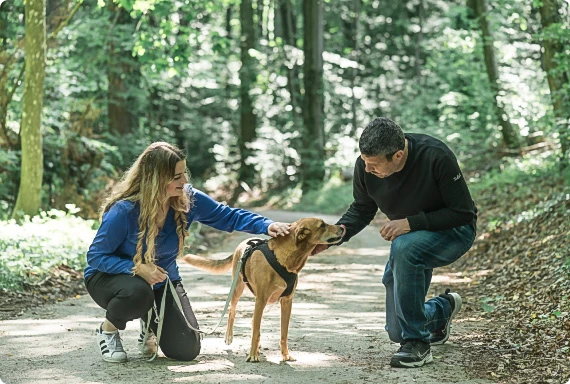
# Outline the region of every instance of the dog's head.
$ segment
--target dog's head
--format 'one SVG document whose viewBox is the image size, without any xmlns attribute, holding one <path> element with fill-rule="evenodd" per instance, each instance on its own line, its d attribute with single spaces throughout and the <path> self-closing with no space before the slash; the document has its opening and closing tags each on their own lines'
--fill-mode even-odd
<svg viewBox="0 0 570 384">
<path fill-rule="evenodd" d="M 294 235 L 296 244 L 300 244 L 302 242 L 315 245 L 320 244 L 334 244 L 340 242 L 345 233 L 345 228 L 342 226 L 326 224 L 322 219 L 316 218 L 303 218 L 291 224 L 291 231 Z"/>
</svg>

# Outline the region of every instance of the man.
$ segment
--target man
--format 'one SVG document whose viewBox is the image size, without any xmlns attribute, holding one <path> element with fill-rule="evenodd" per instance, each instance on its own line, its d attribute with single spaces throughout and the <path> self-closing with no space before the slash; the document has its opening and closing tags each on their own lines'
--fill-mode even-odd
<svg viewBox="0 0 570 384">
<path fill-rule="evenodd" d="M 470 249 L 475 239 L 477 211 L 454 154 L 442 141 L 423 134 L 405 134 L 396 123 L 386 118 L 377 118 L 363 130 L 359 141 L 360 157 L 356 160 L 353 188 L 354 201 L 338 222 L 347 228 L 342 242 L 347 241 L 370 223 L 379 208 L 390 220 L 380 228 L 380 234 L 386 241 L 392 241 L 389 260 L 385 268 L 383 280 L 386 290 L 386 329 L 391 340 L 402 344 L 400 348 L 392 357 L 390 365 L 394 367 L 419 367 L 432 361 L 430 345 L 444 344 L 449 337 L 451 320 L 461 308 L 462 300 L 459 294 L 447 292 L 425 302 L 432 275 L 433 268 L 451 264 Z M 325 250 L 327 245 L 318 247 L 314 254 Z"/>
</svg>

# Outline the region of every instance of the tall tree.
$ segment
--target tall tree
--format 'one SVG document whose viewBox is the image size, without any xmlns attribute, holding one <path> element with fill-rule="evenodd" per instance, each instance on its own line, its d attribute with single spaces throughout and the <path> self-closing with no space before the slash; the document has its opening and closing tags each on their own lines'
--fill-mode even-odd
<svg viewBox="0 0 570 384">
<path fill-rule="evenodd" d="M 361 0 L 353 0 L 353 19 L 351 24 L 352 26 L 352 46 L 351 59 L 357 64 L 352 69 L 350 77 L 351 85 L 351 124 L 352 126 L 350 134 L 351 137 L 355 137 L 356 131 L 359 125 L 357 115 L 359 100 L 356 96 L 355 89 L 357 83 L 359 59 L 360 54 L 358 42 L 360 38 L 359 35 L 359 28 L 361 8 Z"/>
<path fill-rule="evenodd" d="M 45 70 L 46 30 L 46 5 L 45 0 L 26 0 L 25 5 L 25 69 L 24 88 L 22 106 L 21 135 L 22 159 L 20 183 L 18 195 L 12 217 L 18 217 L 22 213 L 29 215 L 37 214 L 41 206 L 41 193 L 43 173 L 43 154 L 41 128 L 41 120 L 43 101 Z"/>
<path fill-rule="evenodd" d="M 494 39 L 493 34 L 488 16 L 488 9 L 487 0 L 476 0 L 468 2 L 474 5 L 475 14 L 478 20 L 482 35 L 485 64 L 490 86 L 494 99 L 494 110 L 500 125 L 503 139 L 507 147 L 513 149 L 520 149 L 520 144 L 518 135 L 510 121 L 508 115 L 499 99 L 499 95 L 501 91 L 501 87 L 499 83 L 499 74 L 494 45 Z"/>
<path fill-rule="evenodd" d="M 556 29 L 561 26 L 560 10 L 560 6 L 557 0 L 542 0 L 539 6 L 544 37 L 543 40 L 543 67 L 547 74 L 548 83 L 551 95 L 551 99 L 560 137 L 561 149 L 561 164 L 562 168 L 568 167 L 568 156 L 570 149 L 570 102 L 568 102 L 568 93 L 570 85 L 568 72 L 559 66 L 559 61 L 555 56 L 564 54 L 565 47 L 561 39 L 557 39 Z"/>
<path fill-rule="evenodd" d="M 25 63 L 17 64 L 21 59 L 21 42 L 14 38 L 16 34 L 9 28 L 17 25 L 15 16 L 22 13 L 24 9 L 11 2 L 0 3 L 0 139 L 2 146 L 14 148 L 18 148 L 20 144 L 19 140 L 19 136 L 14 134 L 7 126 L 7 121 L 8 107 L 23 76 L 25 68 Z M 16 79 L 11 79 L 10 74 L 14 66 L 20 66 L 19 74 Z"/>
<path fill-rule="evenodd" d="M 140 70 L 130 48 L 132 37 L 132 32 L 135 28 L 134 23 L 128 11 L 112 2 L 110 2 L 109 7 L 112 13 L 113 22 L 111 29 L 108 47 L 108 59 L 107 66 L 108 88 L 107 94 L 108 102 L 108 108 L 109 130 L 116 134 L 123 135 L 133 131 L 137 124 L 137 120 L 134 112 L 136 109 L 133 94 L 136 90 L 136 84 L 140 76 Z"/>
<path fill-rule="evenodd" d="M 424 13 L 424 0 L 420 0 L 417 7 L 418 27 L 418 31 L 416 35 L 415 61 L 417 82 L 420 87 L 422 83 L 421 72 L 422 49 L 423 41 L 423 35 Z"/>
<path fill-rule="evenodd" d="M 283 41 L 284 69 L 287 74 L 287 87 L 290 97 L 290 102 L 292 109 L 292 115 L 293 125 L 297 127 L 301 118 L 301 112 L 302 108 L 300 88 L 299 73 L 300 69 L 295 60 L 294 52 L 297 48 L 297 38 L 296 17 L 293 5 L 291 4 L 291 0 L 276 0 L 276 14 L 275 18 L 276 32 L 276 36 L 281 37 Z"/>
<path fill-rule="evenodd" d="M 241 67 L 239 71 L 240 85 L 240 126 L 238 138 L 238 143 L 240 154 L 240 169 L 238 173 L 238 180 L 240 183 L 252 184 L 254 176 L 254 167 L 248 160 L 252 153 L 250 144 L 256 137 L 256 120 L 251 93 L 251 89 L 255 84 L 257 79 L 254 59 L 251 55 L 250 50 L 255 49 L 256 43 L 256 39 L 253 8 L 251 0 L 242 0 L 240 8 L 241 40 L 240 39 Z"/>
<path fill-rule="evenodd" d="M 303 40 L 304 60 L 304 83 L 305 93 L 303 113 L 304 126 L 303 139 L 303 148 L 301 152 L 302 186 L 303 192 L 316 188 L 322 181 L 325 173 L 324 162 L 324 136 L 323 113 L 323 60 L 322 56 L 323 50 L 323 8 L 322 0 L 304 0 L 303 7 L 303 17 L 304 36 Z"/>
</svg>

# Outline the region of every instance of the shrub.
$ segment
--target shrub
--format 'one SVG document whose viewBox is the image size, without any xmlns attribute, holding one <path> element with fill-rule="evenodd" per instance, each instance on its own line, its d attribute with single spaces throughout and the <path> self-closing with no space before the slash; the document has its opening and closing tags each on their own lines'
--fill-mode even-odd
<svg viewBox="0 0 570 384">
<path fill-rule="evenodd" d="M 51 210 L 33 218 L 26 217 L 22 223 L 17 223 L 13 220 L 5 221 L 0 221 L 0 253 L 2 257 L 0 264 L 0 289 L 19 290 L 25 286 L 39 284 L 45 279 L 49 277 L 53 269 L 61 265 L 65 265 L 74 270 L 82 270 L 86 264 L 85 254 L 94 236 L 94 229 L 98 223 L 91 220 L 84 220 L 74 215 L 78 210 L 72 205 L 67 205 L 68 212 Z"/>
</svg>

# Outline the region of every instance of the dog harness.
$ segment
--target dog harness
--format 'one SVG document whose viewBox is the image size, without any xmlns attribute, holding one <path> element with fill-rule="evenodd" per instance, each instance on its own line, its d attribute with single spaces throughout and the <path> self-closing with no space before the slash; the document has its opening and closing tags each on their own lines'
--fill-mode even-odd
<svg viewBox="0 0 570 384">
<path fill-rule="evenodd" d="M 252 293 L 255 295 L 254 291 L 247 278 L 245 271 L 245 266 L 247 261 L 255 249 L 256 250 L 260 250 L 263 254 L 268 262 L 275 271 L 285 280 L 287 287 L 280 297 L 286 297 L 292 294 L 297 278 L 297 274 L 290 272 L 283 266 L 278 261 L 275 254 L 269 249 L 268 240 L 256 239 L 252 239 L 247 242 L 248 247 L 245 250 L 241 258 L 242 262 L 241 272 L 242 278 Z"/>
</svg>

